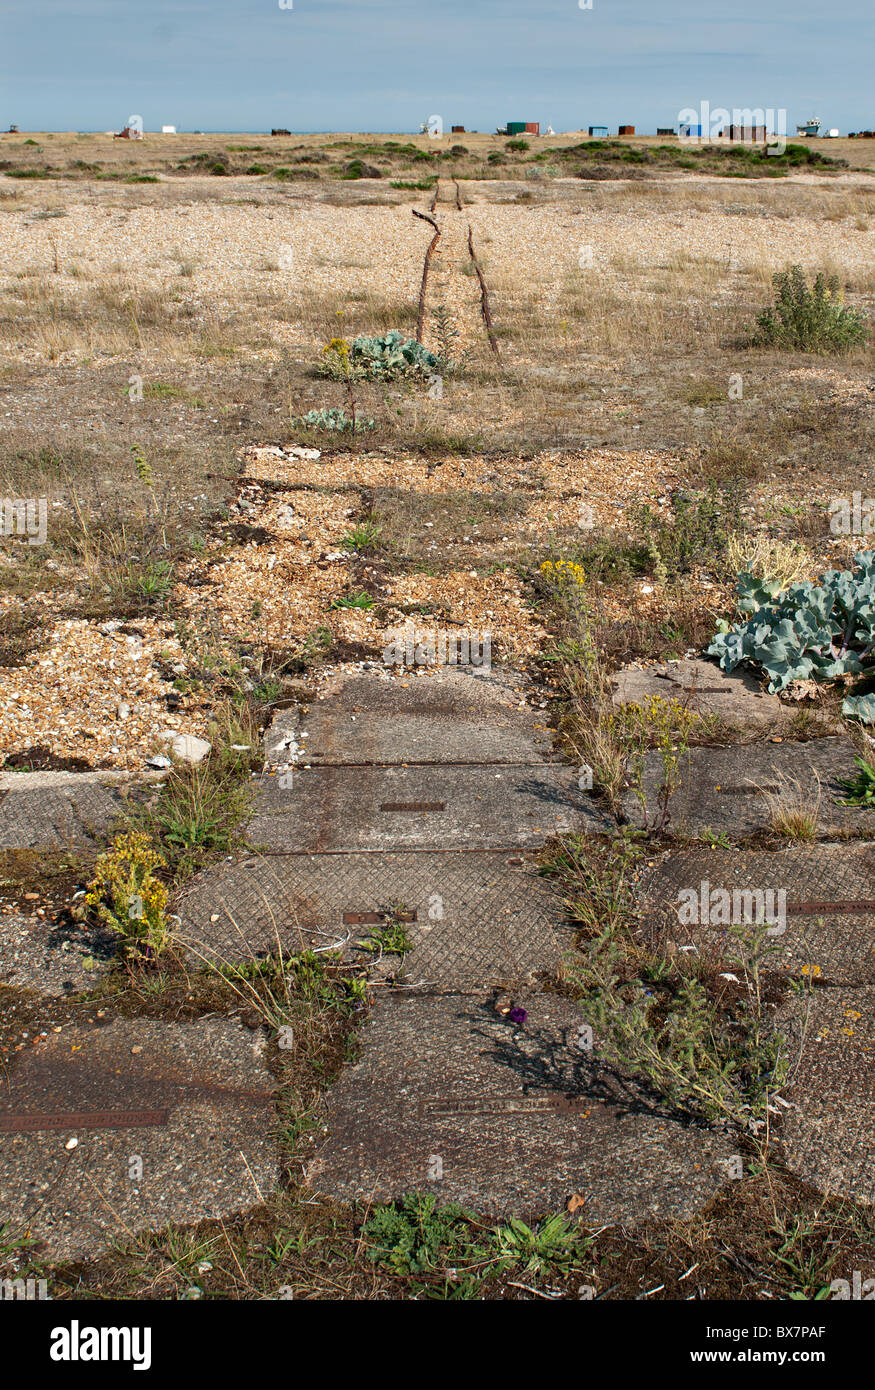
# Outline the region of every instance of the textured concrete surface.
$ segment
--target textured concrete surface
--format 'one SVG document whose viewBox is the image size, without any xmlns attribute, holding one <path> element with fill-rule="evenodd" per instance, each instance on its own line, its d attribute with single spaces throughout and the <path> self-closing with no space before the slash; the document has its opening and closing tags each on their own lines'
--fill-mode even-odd
<svg viewBox="0 0 875 1390">
<path fill-rule="evenodd" d="M 29 1233 L 51 1257 L 62 1258 L 94 1253 L 113 1239 L 128 1240 L 141 1230 L 222 1215 L 256 1204 L 276 1186 L 279 1175 L 271 1094 L 274 1086 L 261 1058 L 262 1037 L 230 1022 L 208 1018 L 193 1024 L 118 1019 L 104 1027 L 66 1026 L 13 1055 L 0 1092 L 0 1213 L 12 1219 L 14 1231 Z"/>
<path fill-rule="evenodd" d="M 49 996 L 56 996 L 95 988 L 100 977 L 112 969 L 115 961 L 114 944 L 109 933 L 94 934 L 76 926 L 60 926 L 35 915 L 0 915 L 0 984 L 30 989 Z"/>
<path fill-rule="evenodd" d="M 432 1190 L 442 1202 L 455 1200 L 493 1217 L 513 1213 L 528 1218 L 558 1208 L 574 1193 L 586 1196 L 586 1218 L 593 1223 L 641 1219 L 648 1214 L 683 1215 L 704 1204 L 727 1178 L 725 1165 L 734 1150 L 724 1133 L 683 1125 L 650 1108 L 644 1099 L 601 1068 L 577 1043 L 581 1015 L 567 1002 L 543 992 L 517 1000 L 529 1013 L 521 1028 L 500 1018 L 484 995 L 395 998 L 381 1002 L 365 1032 L 360 1062 L 346 1071 L 324 1102 L 321 1138 L 307 1169 L 307 1181 L 316 1191 L 347 1199 L 395 1200 L 411 1189 Z"/>
<path fill-rule="evenodd" d="M 875 834 L 875 812 L 837 804 L 846 793 L 838 784 L 838 779 L 854 775 L 856 750 L 846 737 L 824 737 L 805 742 L 767 742 L 737 746 L 693 747 L 681 760 L 681 783 L 671 799 L 668 832 L 676 836 L 700 835 L 709 830 L 738 838 L 771 828 L 772 802 L 801 803 L 813 813 L 817 807 L 817 834 L 823 837 L 839 834 Z M 656 812 L 659 790 L 663 783 L 662 761 L 657 753 L 648 753 L 643 786 L 651 816 Z M 623 797 L 623 809 L 633 824 L 643 825 L 642 806 L 632 790 Z"/>
<path fill-rule="evenodd" d="M 785 893 L 786 917 L 783 931 L 772 933 L 767 967 L 796 977 L 816 966 L 820 982 L 875 985 L 875 845 L 842 843 L 794 847 L 776 851 L 689 849 L 663 855 L 644 871 L 639 888 L 647 929 L 678 946 L 696 946 L 701 952 L 716 951 L 728 959 L 738 955 L 738 944 L 725 924 L 702 921 L 684 924 L 678 918 L 681 891 L 692 888 L 699 894 L 701 919 L 701 885 L 707 883 L 709 894 L 722 888 L 732 892 L 759 890 Z"/>
<path fill-rule="evenodd" d="M 795 1071 L 791 1082 L 781 1089 L 791 1108 L 784 1109 L 778 1134 L 787 1165 L 820 1190 L 870 1203 L 875 1202 L 875 986 L 869 985 L 816 988 L 809 1001 L 795 999 L 787 1003 L 778 1018 L 778 1026 L 788 1038 Z"/>
<path fill-rule="evenodd" d="M 325 700 L 312 703 L 305 716 L 296 710 L 278 712 L 265 740 L 269 759 L 283 762 L 283 743 L 307 733 L 302 760 L 320 764 L 453 763 L 538 762 L 551 760 L 552 736 L 542 712 L 525 704 L 512 679 L 495 671 L 449 667 L 432 675 L 388 680 L 373 676 L 351 676 L 341 680 Z"/>
<path fill-rule="evenodd" d="M 282 948 L 285 953 L 346 943 L 346 953 L 363 960 L 352 948 L 374 925 L 346 921 L 343 917 L 368 916 L 402 905 L 413 918 L 405 927 L 413 946 L 400 971 L 405 979 L 443 988 L 464 988 L 492 983 L 519 983 L 542 971 L 555 971 L 574 940 L 558 897 L 550 885 L 522 855 L 490 854 L 388 853 L 247 858 L 198 877 L 176 904 L 180 934 L 195 958 L 241 960 Z"/>
<path fill-rule="evenodd" d="M 630 703 L 642 703 L 654 695 L 666 700 L 677 700 L 702 715 L 717 716 L 728 725 L 743 728 L 777 725 L 792 714 L 775 695 L 768 694 L 754 677 L 746 672 L 725 673 L 715 664 L 702 660 L 676 660 L 644 668 L 624 667 L 613 679 L 615 689 L 612 703 L 618 706 Z"/>
<path fill-rule="evenodd" d="M 103 772 L 91 773 L 56 772 L 0 772 L 0 849 L 32 848 L 65 849 L 89 844 L 123 814 L 129 797 L 149 797 L 154 779 L 141 774 L 134 778 L 124 773 Z"/>
<path fill-rule="evenodd" d="M 538 766 L 452 766 L 328 767 L 294 770 L 291 787 L 282 787 L 280 776 L 266 777 L 257 793 L 253 817 L 247 829 L 247 841 L 255 848 L 317 852 L 367 850 L 532 848 L 544 845 L 552 836 L 577 830 L 595 833 L 608 827 L 608 818 L 596 811 L 589 795 L 578 788 L 576 768 L 557 764 Z"/>
</svg>

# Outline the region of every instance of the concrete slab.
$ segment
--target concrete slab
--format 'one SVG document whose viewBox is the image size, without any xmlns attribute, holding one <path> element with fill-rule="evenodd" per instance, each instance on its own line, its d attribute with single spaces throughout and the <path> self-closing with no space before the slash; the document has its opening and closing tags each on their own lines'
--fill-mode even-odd
<svg viewBox="0 0 875 1390">
<path fill-rule="evenodd" d="M 136 778 L 126 773 L 103 772 L 81 773 L 49 772 L 0 772 L 0 849 L 53 848 L 73 848 L 91 844 L 122 815 L 131 797 L 148 797 L 153 791 L 153 778 L 140 774 Z"/>
<path fill-rule="evenodd" d="M 822 838 L 840 834 L 875 835 L 875 812 L 837 804 L 845 794 L 837 780 L 854 775 L 856 751 L 848 738 L 826 737 L 803 742 L 767 742 L 736 746 L 693 747 L 681 762 L 681 784 L 671 800 L 668 833 L 675 836 L 698 836 L 709 831 L 739 838 L 770 829 L 773 816 L 769 799 L 801 801 L 813 810 L 818 801 L 817 832 Z M 655 809 L 663 779 L 662 761 L 656 752 L 647 755 L 643 784 L 648 806 Z M 640 803 L 632 791 L 624 793 L 623 810 L 633 824 L 642 826 L 644 818 Z"/>
<path fill-rule="evenodd" d="M 815 990 L 809 1004 L 796 1000 L 786 1006 L 776 1024 L 790 1040 L 791 1055 L 798 1063 L 792 1083 L 782 1088 L 782 1095 L 793 1107 L 785 1110 L 778 1132 L 786 1163 L 805 1180 L 823 1191 L 870 1203 L 875 1202 L 875 987 L 870 984 L 855 988 L 848 986 Z"/>
<path fill-rule="evenodd" d="M 224 1020 L 208 1019 L 191 1024 L 118 1019 L 104 1027 L 63 1027 L 12 1056 L 0 1092 L 0 1212 L 14 1220 L 16 1232 L 27 1232 L 52 1259 L 93 1255 L 113 1239 L 129 1240 L 140 1230 L 219 1216 L 259 1203 L 279 1182 L 279 1165 L 273 1130 L 272 1080 L 262 1060 L 263 1037 Z"/>
<path fill-rule="evenodd" d="M 447 989 L 521 983 L 542 972 L 555 972 L 574 939 L 556 892 L 523 856 L 503 853 L 407 853 L 289 856 L 279 855 L 227 863 L 196 878 L 173 907 L 180 917 L 179 934 L 196 960 L 243 961 L 281 949 L 286 953 L 337 945 L 361 962 L 363 955 L 352 948 L 378 924 L 367 920 L 403 904 L 406 931 L 414 947 L 396 972 L 408 982 Z"/>
<path fill-rule="evenodd" d="M 531 848 L 544 845 L 552 836 L 573 831 L 597 833 L 608 828 L 609 821 L 578 786 L 576 769 L 557 764 L 538 766 L 463 766 L 325 767 L 294 770 L 291 787 L 281 786 L 279 777 L 266 777 L 257 793 L 253 817 L 247 829 L 247 843 L 258 849 L 317 852 L 366 850 Z"/>
<path fill-rule="evenodd" d="M 304 716 L 297 709 L 278 712 L 265 739 L 268 761 L 284 762 L 283 750 L 290 737 L 301 739 L 302 760 L 315 764 L 480 763 L 537 763 L 551 760 L 552 736 L 543 713 L 527 705 L 520 709 L 522 698 L 511 674 L 466 667 L 444 667 L 433 674 L 388 680 L 378 675 L 352 675 L 340 680 L 325 700 L 313 703 Z"/>
<path fill-rule="evenodd" d="M 792 714 L 776 696 L 768 694 L 750 673 L 741 671 L 727 674 L 715 664 L 702 660 L 676 660 L 644 668 L 628 667 L 621 669 L 613 679 L 615 689 L 612 702 L 617 706 L 633 703 L 641 703 L 654 696 L 683 703 L 700 714 L 719 717 L 725 724 L 740 728 L 776 725 Z"/>
<path fill-rule="evenodd" d="M 115 949 L 110 932 L 95 933 L 76 924 L 60 925 L 35 915 L 0 915 L 0 984 L 33 990 L 48 996 L 59 996 L 91 989 L 114 967 Z"/>
<path fill-rule="evenodd" d="M 733 1146 L 723 1133 L 679 1123 L 656 1111 L 574 1045 L 581 1016 L 568 1001 L 543 993 L 517 1000 L 529 1013 L 522 1029 L 501 1019 L 481 995 L 394 998 L 379 1003 L 364 1036 L 361 1060 L 341 1077 L 323 1105 L 324 1138 L 307 1167 L 306 1180 L 314 1190 L 343 1199 L 393 1200 L 412 1190 L 432 1190 L 442 1202 L 459 1201 L 493 1218 L 513 1213 L 528 1219 L 559 1208 L 573 1192 L 586 1195 L 585 1217 L 594 1223 L 639 1220 L 651 1215 L 683 1216 L 703 1205 L 721 1185 Z"/>
<path fill-rule="evenodd" d="M 731 893 L 749 890 L 786 894 L 785 929 L 772 935 L 767 970 L 780 970 L 799 979 L 804 967 L 823 983 L 875 985 L 875 846 L 868 844 L 809 845 L 771 852 L 742 849 L 731 851 L 701 849 L 677 850 L 659 858 L 642 876 L 639 892 L 647 928 L 678 947 L 695 945 L 700 951 L 713 950 L 736 956 L 737 946 L 725 925 L 702 921 L 685 925 L 677 919 L 682 890 L 693 888 L 702 902 L 702 885 L 707 885 L 705 902 L 713 891 L 724 888 Z"/>
</svg>

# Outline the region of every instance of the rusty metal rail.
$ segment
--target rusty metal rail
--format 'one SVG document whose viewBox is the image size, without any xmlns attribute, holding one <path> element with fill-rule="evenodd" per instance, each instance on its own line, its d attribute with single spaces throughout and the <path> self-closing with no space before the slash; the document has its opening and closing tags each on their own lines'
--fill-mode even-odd
<svg viewBox="0 0 875 1390">
<path fill-rule="evenodd" d="M 435 234 L 426 252 L 425 257 L 419 299 L 417 326 L 417 341 L 422 342 L 424 328 L 427 286 L 432 256 L 441 236 L 441 230 L 434 218 L 413 208 L 413 216 L 430 224 L 435 230 Z"/>
<path fill-rule="evenodd" d="M 473 232 L 469 222 L 468 233 L 468 250 L 479 282 L 481 298 L 481 310 L 491 348 L 497 359 L 501 360 L 500 352 L 493 325 L 489 303 L 488 290 L 483 273 L 476 256 L 473 239 Z"/>
</svg>

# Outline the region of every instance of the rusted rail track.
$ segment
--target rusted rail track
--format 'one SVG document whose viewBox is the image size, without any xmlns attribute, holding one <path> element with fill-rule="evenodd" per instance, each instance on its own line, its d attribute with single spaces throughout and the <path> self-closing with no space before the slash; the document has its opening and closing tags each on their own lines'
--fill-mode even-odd
<svg viewBox="0 0 875 1390">
<path fill-rule="evenodd" d="M 491 349 L 496 357 L 500 361 L 500 350 L 494 330 L 490 309 L 487 284 L 475 253 L 472 228 L 469 223 L 468 230 L 468 249 L 480 287 L 481 310 Z"/>
<path fill-rule="evenodd" d="M 442 235 L 441 228 L 433 215 L 439 200 L 440 180 L 435 189 L 428 213 L 413 209 L 413 215 L 433 227 L 435 234 L 426 252 L 420 289 L 417 323 L 417 339 L 422 342 L 424 334 L 428 283 L 432 257 Z M 493 324 L 487 282 L 475 252 L 472 226 L 467 222 L 467 249 L 478 282 L 480 295 L 480 308 L 490 347 L 496 358 L 500 361 L 501 355 Z M 453 180 L 454 191 L 453 204 L 458 213 L 464 211 L 459 182 Z"/>
<path fill-rule="evenodd" d="M 435 234 L 426 252 L 423 269 L 420 291 L 417 324 L 417 340 L 422 343 L 424 328 L 427 286 L 432 256 L 441 236 L 440 228 L 432 216 L 413 209 L 413 216 L 430 224 L 435 230 Z"/>
</svg>

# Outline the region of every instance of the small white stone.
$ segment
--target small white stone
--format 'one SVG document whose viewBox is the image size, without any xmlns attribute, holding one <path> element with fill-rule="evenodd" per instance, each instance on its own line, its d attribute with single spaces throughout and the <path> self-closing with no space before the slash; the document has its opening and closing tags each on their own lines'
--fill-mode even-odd
<svg viewBox="0 0 875 1390">
<path fill-rule="evenodd" d="M 190 734 L 165 732 L 162 736 L 163 741 L 170 743 L 171 751 L 183 761 L 193 764 L 200 764 L 211 750 L 211 744 L 207 741 Z"/>
</svg>

